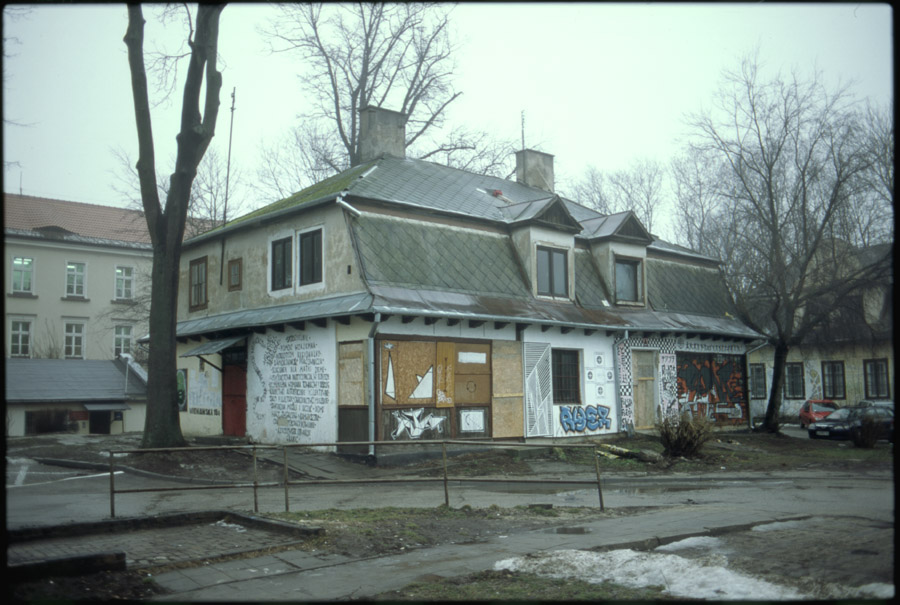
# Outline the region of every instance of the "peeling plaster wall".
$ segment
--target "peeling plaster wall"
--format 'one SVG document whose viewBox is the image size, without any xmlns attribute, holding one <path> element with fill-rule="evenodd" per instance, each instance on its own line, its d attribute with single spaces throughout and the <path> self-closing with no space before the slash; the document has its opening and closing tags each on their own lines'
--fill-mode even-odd
<svg viewBox="0 0 900 605">
<path fill-rule="evenodd" d="M 337 438 L 337 365 L 334 324 L 330 321 L 328 327 L 320 328 L 308 324 L 304 332 L 289 327 L 283 332 L 268 331 L 264 334 L 255 334 L 249 339 L 247 373 L 247 434 L 253 441 L 272 444 L 336 442 Z"/>
<path fill-rule="evenodd" d="M 184 371 L 187 379 L 187 396 L 184 409 L 180 414 L 180 422 L 183 434 L 189 436 L 221 435 L 223 431 L 222 424 L 222 377 L 219 371 L 195 357 L 179 358 L 178 357 L 178 369 Z M 179 344 L 177 350 L 178 355 L 197 347 L 198 343 L 192 341 L 186 344 Z M 213 354 L 205 357 L 221 368 L 221 356 Z"/>
</svg>

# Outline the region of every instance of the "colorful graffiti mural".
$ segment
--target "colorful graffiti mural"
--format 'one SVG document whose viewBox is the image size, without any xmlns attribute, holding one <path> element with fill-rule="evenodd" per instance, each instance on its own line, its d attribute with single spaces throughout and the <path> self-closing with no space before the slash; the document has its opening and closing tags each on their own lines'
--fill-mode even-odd
<svg viewBox="0 0 900 605">
<path fill-rule="evenodd" d="M 610 407 L 599 405 L 595 406 L 589 405 L 587 406 L 559 406 L 559 420 L 560 424 L 566 433 L 571 432 L 577 432 L 592 431 L 611 428 Z"/>
<path fill-rule="evenodd" d="M 677 355 L 677 398 L 682 410 L 690 409 L 692 415 L 706 417 L 713 421 L 726 424 L 738 424 L 746 414 L 746 403 L 742 357 L 735 355 L 692 353 L 679 353 Z"/>
</svg>

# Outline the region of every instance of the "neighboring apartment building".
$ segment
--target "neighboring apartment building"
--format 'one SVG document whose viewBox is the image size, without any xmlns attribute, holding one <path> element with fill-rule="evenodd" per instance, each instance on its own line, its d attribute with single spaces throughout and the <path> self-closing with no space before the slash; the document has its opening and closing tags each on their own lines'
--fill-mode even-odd
<svg viewBox="0 0 900 605">
<path fill-rule="evenodd" d="M 893 280 L 846 299 L 833 312 L 829 321 L 813 330 L 801 345 L 789 349 L 785 372 L 781 416 L 796 419 L 801 405 L 808 399 L 830 399 L 842 407 L 855 405 L 861 400 L 893 400 L 895 391 L 893 336 Z M 770 345 L 750 351 L 749 357 L 751 409 L 754 419 L 765 415 L 772 378 L 774 351 Z M 882 244 L 855 251 L 852 257 L 865 264 L 892 262 L 892 244 Z"/>
<path fill-rule="evenodd" d="M 760 336 L 737 320 L 717 262 L 650 235 L 632 213 L 603 215 L 553 194 L 553 157 L 530 149 L 517 152 L 517 181 L 484 176 L 404 157 L 404 115 L 377 108 L 361 111 L 362 163 L 291 196 L 185 242 L 178 301 L 180 370 L 185 392 L 181 425 L 185 434 L 229 434 L 271 444 L 462 437 L 517 438 L 597 435 L 652 425 L 663 416 L 688 409 L 722 424 L 747 424 L 745 353 L 747 344 Z"/>
</svg>

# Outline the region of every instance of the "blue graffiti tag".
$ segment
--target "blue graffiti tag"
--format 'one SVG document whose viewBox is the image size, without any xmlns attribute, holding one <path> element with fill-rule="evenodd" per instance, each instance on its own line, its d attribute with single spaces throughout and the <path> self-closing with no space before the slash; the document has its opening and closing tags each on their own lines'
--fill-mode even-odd
<svg viewBox="0 0 900 605">
<path fill-rule="evenodd" d="M 610 408 L 605 406 L 561 406 L 559 420 L 561 425 L 566 432 L 582 432 L 585 430 L 597 430 L 601 428 L 609 429 L 611 426 L 611 420 L 609 417 Z"/>
</svg>

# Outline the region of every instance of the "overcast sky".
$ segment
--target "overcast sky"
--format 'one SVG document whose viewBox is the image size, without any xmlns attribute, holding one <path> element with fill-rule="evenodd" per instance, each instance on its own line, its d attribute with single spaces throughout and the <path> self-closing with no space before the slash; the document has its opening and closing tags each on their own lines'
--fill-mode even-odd
<svg viewBox="0 0 900 605">
<path fill-rule="evenodd" d="M 525 114 L 525 145 L 554 155 L 558 185 L 576 180 L 590 164 L 603 171 L 621 169 L 642 156 L 666 160 L 676 152 L 685 114 L 709 105 L 723 69 L 738 66 L 741 57 L 756 47 L 770 70 L 818 67 L 830 82 L 854 80 L 857 94 L 884 105 L 893 101 L 892 9 L 886 4 L 607 4 L 463 3 L 455 8 L 451 18 L 461 45 L 455 86 L 465 94 L 451 106 L 449 120 L 520 142 L 522 110 Z M 126 10 L 123 5 L 73 5 L 35 6 L 26 16 L 13 20 L 4 12 L 4 51 L 3 112 L 4 191 L 107 205 L 126 205 L 112 187 L 119 165 L 111 150 L 119 146 L 136 156 L 137 147 L 125 44 Z M 222 14 L 219 51 L 225 64 L 219 123 L 213 144 L 226 156 L 232 89 L 236 89 L 232 159 L 248 176 L 255 175 L 260 146 L 294 125 L 304 103 L 295 75 L 299 69 L 288 54 L 269 55 L 256 28 L 275 13 L 264 4 L 229 5 Z M 159 168 L 170 172 L 180 108 L 177 101 L 153 114 Z M 163 29 L 147 10 L 146 47 Z"/>
</svg>

